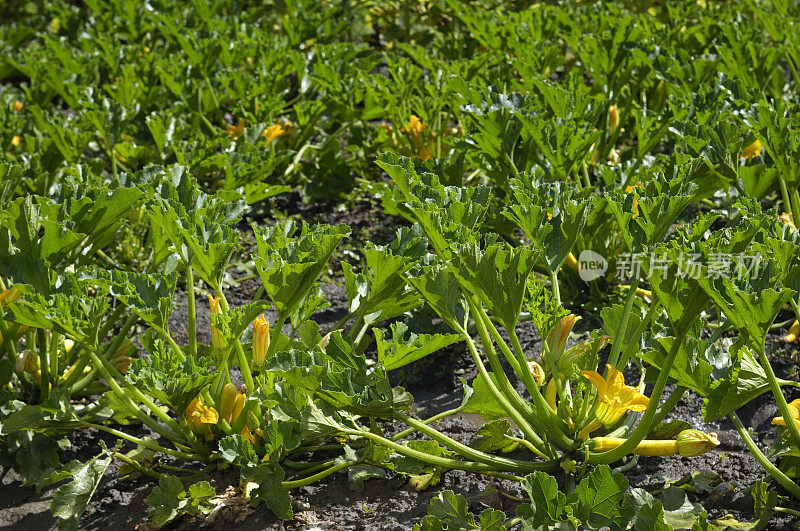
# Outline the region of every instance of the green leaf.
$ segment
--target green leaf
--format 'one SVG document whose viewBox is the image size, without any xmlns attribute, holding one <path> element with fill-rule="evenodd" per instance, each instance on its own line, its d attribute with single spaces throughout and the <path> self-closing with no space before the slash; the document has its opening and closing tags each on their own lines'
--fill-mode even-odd
<svg viewBox="0 0 800 531">
<path fill-rule="evenodd" d="M 478 429 L 470 445 L 477 450 L 488 453 L 498 451 L 505 453 L 511 452 L 518 448 L 520 444 L 519 440 L 515 440 L 510 423 L 508 419 L 499 419 L 485 424 Z"/>
<path fill-rule="evenodd" d="M 442 525 L 441 529 L 452 530 L 476 530 L 481 529 L 477 523 L 473 514 L 469 512 L 469 507 L 466 499 L 461 495 L 448 490 L 440 493 L 430 501 L 428 508 L 428 515 L 437 519 Z"/>
<path fill-rule="evenodd" d="M 712 365 L 706 358 L 708 344 L 704 341 L 688 336 L 681 343 L 670 372 L 670 377 L 676 380 L 678 384 L 698 392 L 701 396 L 705 396 L 712 382 Z M 667 354 L 672 348 L 675 338 L 670 336 L 664 337 L 654 337 L 654 342 L 659 348 L 655 350 L 646 350 L 638 356 L 643 360 L 659 369 L 663 367 Z"/>
<path fill-rule="evenodd" d="M 385 340 L 383 331 L 379 329 L 374 329 L 379 362 L 383 363 L 386 370 L 396 369 L 418 360 L 432 353 L 442 349 L 460 340 L 461 336 L 457 334 L 417 334 L 409 331 L 408 326 L 403 323 L 391 323 L 392 340 Z"/>
<path fill-rule="evenodd" d="M 543 472 L 536 472 L 525 477 L 521 483 L 522 488 L 526 491 L 531 500 L 530 504 L 520 504 L 516 510 L 516 515 L 523 519 L 522 523 L 523 529 L 529 530 L 536 529 L 549 529 L 552 524 L 563 522 L 567 503 L 567 497 L 559 491 L 556 479 Z"/>
<path fill-rule="evenodd" d="M 239 434 L 234 434 L 220 439 L 218 446 L 222 458 L 229 463 L 240 467 L 244 467 L 250 465 L 257 465 L 259 461 L 258 457 L 249 441 Z"/>
<path fill-rule="evenodd" d="M 581 522 L 584 528 L 588 530 L 600 529 L 607 526 L 614 528 L 625 528 L 633 515 L 633 509 L 626 507 L 622 507 L 621 503 L 629 487 L 628 481 L 622 473 L 613 473 L 607 465 L 600 465 L 589 473 L 590 474 L 576 486 L 577 504 L 574 514 Z"/>
<path fill-rule="evenodd" d="M 112 460 L 111 454 L 103 457 L 97 456 L 89 461 L 73 472 L 73 481 L 62 486 L 54 493 L 50 508 L 53 515 L 60 519 L 59 529 L 77 529 L 79 522 L 84 511 Z"/>
<path fill-rule="evenodd" d="M 293 516 L 289 492 L 282 484 L 285 475 L 282 467 L 264 464 L 253 468 L 249 468 L 242 471 L 242 482 L 246 485 L 251 482 L 257 485 L 250 490 L 250 505 L 254 507 L 262 502 L 279 518 L 283 520 L 291 520 Z"/>
<path fill-rule="evenodd" d="M 192 265 L 197 274 L 212 287 L 218 286 L 239 238 L 235 226 L 244 210 L 244 204 L 234 192 L 219 191 L 213 197 L 200 192 L 195 181 L 187 173 L 185 167 L 176 165 L 167 169 L 159 168 L 155 169 L 162 178 L 155 195 L 147 206 L 150 220 L 166 233 L 180 255 L 184 263 Z"/>
<path fill-rule="evenodd" d="M 138 358 L 134 361 L 125 377 L 128 382 L 153 397 L 168 405 L 175 413 L 182 415 L 189 403 L 193 399 L 215 379 L 215 373 L 209 371 L 210 360 L 201 359 L 199 364 L 189 356 L 181 356 L 172 349 L 166 347 L 162 339 L 157 337 L 151 330 L 139 337 L 148 354 L 146 359 Z"/>
<path fill-rule="evenodd" d="M 253 227 L 257 239 L 258 253 L 254 258 L 255 265 L 266 292 L 279 314 L 280 318 L 288 318 L 300 302 L 315 285 L 336 247 L 350 232 L 349 226 L 343 225 L 333 226 L 317 225 L 310 229 L 306 223 L 298 235 L 294 222 L 288 221 L 269 227 Z"/>
<path fill-rule="evenodd" d="M 729 413 L 736 410 L 771 389 L 765 372 L 751 350 L 743 344 L 731 346 L 730 350 L 734 357 L 734 361 L 727 369 L 723 377 L 713 382 L 708 389 L 704 398 L 703 417 L 705 422 L 721 419 Z"/>
<path fill-rule="evenodd" d="M 492 420 L 509 416 L 508 414 L 499 402 L 493 396 L 483 376 L 480 373 L 472 382 L 472 393 L 468 398 L 465 405 L 461 407 L 461 412 L 477 414 L 487 420 Z M 496 376 L 490 372 L 488 374 L 494 386 L 498 387 Z"/>
<path fill-rule="evenodd" d="M 150 516 L 153 524 L 156 528 L 160 528 L 181 514 L 181 510 L 186 494 L 181 481 L 176 476 L 162 476 L 159 480 L 159 485 L 153 488 L 146 500 L 147 504 L 154 509 Z"/>
</svg>

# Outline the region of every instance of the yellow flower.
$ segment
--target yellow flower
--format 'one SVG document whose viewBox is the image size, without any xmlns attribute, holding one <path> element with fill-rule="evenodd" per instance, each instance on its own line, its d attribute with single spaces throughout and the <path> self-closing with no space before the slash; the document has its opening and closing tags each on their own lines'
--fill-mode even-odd
<svg viewBox="0 0 800 531">
<path fill-rule="evenodd" d="M 751 159 L 761 154 L 762 148 L 763 150 L 763 145 L 760 140 L 755 140 L 754 142 L 742 149 L 741 157 L 747 159 Z"/>
<path fill-rule="evenodd" d="M 277 124 L 273 124 L 265 129 L 261 135 L 267 139 L 265 145 L 269 145 L 278 138 L 287 134 L 287 132 L 281 125 Z"/>
<path fill-rule="evenodd" d="M 796 399 L 788 404 L 788 408 L 794 421 L 800 426 L 800 399 Z M 780 416 L 772 419 L 771 423 L 774 425 L 786 426 L 786 421 L 784 417 Z"/>
<path fill-rule="evenodd" d="M 800 323 L 796 319 L 791 326 L 789 331 L 784 338 L 786 342 L 794 342 L 800 334 Z"/>
<path fill-rule="evenodd" d="M 8 304 L 14 302 L 19 299 L 22 295 L 18 288 L 12 286 L 11 288 L 7 289 L 0 294 L 0 309 L 5 309 Z"/>
<path fill-rule="evenodd" d="M 573 314 L 569 314 L 561 319 L 549 332 L 547 338 L 547 342 L 550 354 L 557 361 L 565 349 L 568 337 L 577 321 L 581 318 Z"/>
<path fill-rule="evenodd" d="M 620 121 L 620 114 L 616 105 L 611 105 L 608 110 L 609 116 L 609 128 L 612 135 L 618 129 Z"/>
<path fill-rule="evenodd" d="M 23 104 L 21 101 L 17 100 L 16 99 L 13 103 L 13 110 L 16 112 L 20 112 L 23 108 Z"/>
<path fill-rule="evenodd" d="M 15 135 L 12 137 L 11 144 L 12 146 L 17 147 L 20 145 L 21 141 L 21 137 L 17 135 Z"/>
<path fill-rule="evenodd" d="M 533 376 L 533 380 L 536 385 L 540 387 L 543 385 L 546 377 L 545 371 L 538 362 L 532 360 L 528 361 L 529 369 Z"/>
<path fill-rule="evenodd" d="M 212 346 L 216 348 L 224 348 L 225 344 L 222 338 L 220 331 L 212 324 L 211 327 L 211 332 Z M 208 298 L 210 306 L 210 312 L 212 315 L 221 313 L 220 302 L 220 298 L 209 295 L 208 294 Z"/>
<path fill-rule="evenodd" d="M 716 433 L 705 433 L 698 430 L 688 429 L 680 432 L 677 437 L 677 449 L 679 454 L 684 457 L 695 457 L 703 454 L 715 448 L 720 444 L 718 439 Z"/>
<path fill-rule="evenodd" d="M 252 347 L 253 359 L 254 364 L 259 365 L 263 364 L 270 344 L 270 335 L 269 323 L 262 314 L 257 317 L 253 324 L 253 331 L 254 331 Z"/>
<path fill-rule="evenodd" d="M 245 122 L 244 119 L 240 119 L 236 125 L 228 125 L 224 128 L 230 135 L 231 139 L 237 138 L 243 134 L 245 126 Z"/>
<path fill-rule="evenodd" d="M 636 219 L 639 215 L 638 202 L 638 197 L 634 195 L 634 199 L 632 211 L 632 219 Z M 634 192 L 634 187 L 639 187 L 638 183 L 637 185 L 631 186 L 630 185 L 625 188 L 625 193 L 628 194 Z"/>
<path fill-rule="evenodd" d="M 605 426 L 611 426 L 618 422 L 627 411 L 644 411 L 649 403 L 649 398 L 642 394 L 638 388 L 625 385 L 623 374 L 610 365 L 607 365 L 608 371 L 608 376 L 606 380 L 598 372 L 585 370 L 580 373 L 594 385 L 598 392 L 595 404 L 595 417 Z"/>
<path fill-rule="evenodd" d="M 194 433 L 204 435 L 207 440 L 214 439 L 210 429 L 210 425 L 215 424 L 219 421 L 219 416 L 216 410 L 212 407 L 205 406 L 201 398 L 194 398 L 187 407 L 185 413 L 190 430 Z"/>
<path fill-rule="evenodd" d="M 405 129 L 402 130 L 409 135 L 412 144 L 416 149 L 421 150 L 424 145 L 423 133 L 426 128 L 426 124 L 415 115 L 411 115 Z"/>
<path fill-rule="evenodd" d="M 791 213 L 784 213 L 779 216 L 779 220 L 790 227 L 794 230 L 797 230 L 796 226 L 793 220 L 793 214 Z"/>
</svg>

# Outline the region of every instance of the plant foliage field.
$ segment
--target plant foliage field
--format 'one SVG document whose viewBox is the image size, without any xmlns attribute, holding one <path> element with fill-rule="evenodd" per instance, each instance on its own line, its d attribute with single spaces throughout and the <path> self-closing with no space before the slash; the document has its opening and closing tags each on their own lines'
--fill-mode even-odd
<svg viewBox="0 0 800 531">
<path fill-rule="evenodd" d="M 791 344 L 800 334 L 800 239 L 794 222 L 800 214 L 800 2 L 789 0 L 646 2 L 506 2 L 487 0 L 238 1 L 8 0 L 0 17 L 0 454 L 29 487 L 59 485 L 50 508 L 63 528 L 75 528 L 111 463 L 153 478 L 149 519 L 157 527 L 215 510 L 215 491 L 205 474 L 229 466 L 241 472 L 241 496 L 290 521 L 292 491 L 338 473 L 362 483 L 391 471 L 423 490 L 454 469 L 520 482 L 527 496 L 510 515 L 493 508 L 474 515 L 464 497 L 446 490 L 433 499 L 418 529 L 762 529 L 775 514 L 800 516 L 800 383 L 774 369 L 766 335 L 778 331 Z M 623 471 L 639 458 L 717 452 L 717 434 L 667 417 L 689 393 L 702 397 L 704 423 L 728 419 L 765 473 L 752 488 L 754 510 L 750 520 L 715 519 L 676 488 L 654 493 L 631 487 Z M 459 353 L 478 369 L 457 408 L 420 419 L 412 396 L 388 375 L 445 349 Z M 389 245 L 366 242 L 350 260 L 330 261 L 352 232 L 347 225 L 310 224 L 292 215 L 268 223 L 260 213 L 281 201 L 343 208 L 373 198 L 399 227 Z M 117 439 L 88 461 L 61 462 L 59 450 L 73 431 L 92 428 Z M 736 413 L 763 395 L 770 397 L 775 443 L 762 450 Z M 328 304 L 321 286 L 334 280 L 346 287 L 348 313 L 325 335 L 316 321 Z M 485 419 L 468 446 L 436 428 L 438 420 L 468 412 Z M 232 307 L 241 267 L 260 282 L 252 301 Z M 177 292 L 187 294 L 185 345 L 170 330 Z M 540 351 L 525 351 L 517 333 L 522 323 L 532 322 L 542 339 Z M 209 305 L 211 342 L 197 341 L 199 304 Z"/>
</svg>

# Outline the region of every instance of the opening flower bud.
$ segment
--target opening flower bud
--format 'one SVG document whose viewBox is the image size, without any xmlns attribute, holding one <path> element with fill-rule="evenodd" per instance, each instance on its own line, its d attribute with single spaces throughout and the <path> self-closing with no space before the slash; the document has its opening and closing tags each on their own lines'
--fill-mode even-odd
<svg viewBox="0 0 800 531">
<path fill-rule="evenodd" d="M 618 109 L 616 105 L 611 105 L 608 110 L 609 116 L 609 129 L 611 134 L 617 131 L 620 123 L 620 114 Z"/>
<path fill-rule="evenodd" d="M 39 368 L 39 363 L 38 354 L 32 350 L 26 349 L 19 354 L 15 366 L 16 371 L 20 373 L 25 372 L 33 376 Z"/>
<path fill-rule="evenodd" d="M 747 159 L 751 159 L 756 157 L 761 154 L 763 149 L 763 145 L 760 140 L 757 139 L 752 143 L 747 146 L 742 150 L 741 157 Z"/>
<path fill-rule="evenodd" d="M 205 406 L 201 398 L 195 398 L 188 405 L 185 412 L 188 426 L 192 432 L 199 435 L 203 435 L 208 442 L 214 438 L 209 425 L 218 424 L 219 416 L 216 410 L 212 407 Z"/>
<path fill-rule="evenodd" d="M 544 370 L 538 362 L 534 361 L 529 361 L 528 364 L 530 370 L 532 374 L 534 383 L 538 386 L 541 387 L 544 383 L 546 375 Z"/>
<path fill-rule="evenodd" d="M 575 324 L 581 318 L 573 314 L 569 314 L 561 319 L 551 330 L 547 337 L 547 341 L 550 353 L 554 360 L 558 360 L 563 352 L 566 346 L 567 339 Z"/>
<path fill-rule="evenodd" d="M 222 338 L 220 331 L 212 324 L 211 327 L 211 333 L 212 345 L 213 347 L 221 349 L 225 347 L 225 343 Z M 212 315 L 221 313 L 220 302 L 220 298 L 209 295 L 208 294 L 208 298 L 210 306 L 210 312 Z"/>
<path fill-rule="evenodd" d="M 680 432 L 677 437 L 677 446 L 679 454 L 684 457 L 696 457 L 716 448 L 720 444 L 718 439 L 716 433 L 706 433 L 693 429 L 688 429 Z"/>
<path fill-rule="evenodd" d="M 253 342 L 252 346 L 253 360 L 254 364 L 259 366 L 264 363 L 270 344 L 270 334 L 269 323 L 262 314 L 257 317 L 253 324 Z"/>
</svg>

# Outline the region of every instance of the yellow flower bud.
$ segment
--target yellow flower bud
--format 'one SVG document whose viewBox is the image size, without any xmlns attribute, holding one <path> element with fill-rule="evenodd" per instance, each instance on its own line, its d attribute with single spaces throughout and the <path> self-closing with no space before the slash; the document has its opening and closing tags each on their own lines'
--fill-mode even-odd
<svg viewBox="0 0 800 531">
<path fill-rule="evenodd" d="M 0 309 L 6 309 L 7 305 L 14 302 L 20 298 L 22 294 L 16 287 L 12 287 L 0 293 Z"/>
<path fill-rule="evenodd" d="M 19 353 L 15 366 L 16 371 L 20 373 L 25 372 L 33 376 L 39 368 L 39 363 L 38 354 L 32 350 L 27 349 Z"/>
<path fill-rule="evenodd" d="M 259 366 L 264 363 L 270 344 L 270 332 L 269 323 L 262 314 L 257 317 L 253 324 L 253 342 L 252 347 L 253 361 L 255 365 Z"/>
<path fill-rule="evenodd" d="M 246 399 L 246 395 L 245 388 L 243 385 L 239 392 L 236 396 L 234 401 L 234 405 L 231 416 L 231 423 L 236 422 L 236 421 L 243 410 L 245 405 Z"/>
<path fill-rule="evenodd" d="M 201 398 L 194 398 L 187 407 L 185 412 L 188 425 L 191 431 L 199 435 L 203 434 L 208 442 L 214 438 L 209 425 L 218 424 L 219 416 L 216 410 L 212 407 L 205 406 Z"/>
<path fill-rule="evenodd" d="M 212 346 L 216 348 L 224 348 L 225 344 L 222 338 L 220 331 L 212 324 L 211 329 Z M 209 295 L 208 294 L 208 298 L 210 306 L 210 314 L 217 314 L 221 313 L 220 302 L 220 298 Z"/>
<path fill-rule="evenodd" d="M 786 342 L 794 342 L 800 334 L 800 323 L 796 319 L 791 326 L 789 331 L 784 338 Z"/>
<path fill-rule="evenodd" d="M 550 354 L 557 361 L 564 351 L 568 337 L 572 330 L 575 324 L 581 318 L 573 314 L 569 314 L 561 319 L 549 332 L 547 338 L 547 342 Z"/>
<path fill-rule="evenodd" d="M 611 105 L 608 110 L 609 116 L 609 125 L 610 133 L 612 134 L 616 132 L 619 126 L 620 122 L 620 114 L 618 109 L 616 105 Z"/>
<path fill-rule="evenodd" d="M 537 386 L 541 387 L 545 381 L 546 375 L 544 370 L 538 362 L 532 360 L 528 362 L 529 369 L 533 376 L 533 381 Z"/>
<path fill-rule="evenodd" d="M 21 143 L 21 138 L 19 135 L 15 135 L 12 137 L 11 144 L 14 147 L 18 147 Z"/>
<path fill-rule="evenodd" d="M 23 103 L 21 101 L 17 100 L 16 99 L 13 103 L 13 109 L 15 112 L 19 112 L 22 111 L 23 107 Z"/>
<path fill-rule="evenodd" d="M 720 444 L 718 439 L 716 433 L 705 433 L 698 430 L 688 429 L 680 432 L 677 437 L 677 448 L 680 455 L 684 457 L 696 457 L 716 448 Z"/>
<path fill-rule="evenodd" d="M 763 145 L 760 140 L 756 140 L 747 146 L 742 150 L 741 157 L 747 159 L 751 159 L 761 154 L 763 147 Z"/>
<path fill-rule="evenodd" d="M 224 386 L 220 402 L 220 416 L 230 424 L 232 421 L 232 415 L 236 401 L 237 391 L 235 385 L 230 382 Z"/>
<path fill-rule="evenodd" d="M 787 405 L 791 416 L 800 427 L 800 399 L 795 399 Z M 783 416 L 774 417 L 770 424 L 776 425 L 786 426 L 786 420 Z"/>
</svg>

